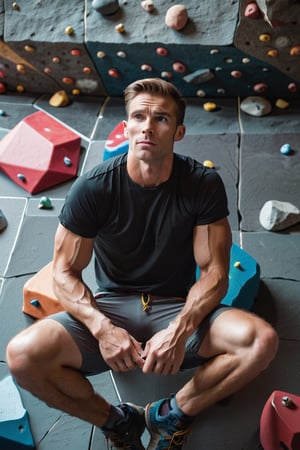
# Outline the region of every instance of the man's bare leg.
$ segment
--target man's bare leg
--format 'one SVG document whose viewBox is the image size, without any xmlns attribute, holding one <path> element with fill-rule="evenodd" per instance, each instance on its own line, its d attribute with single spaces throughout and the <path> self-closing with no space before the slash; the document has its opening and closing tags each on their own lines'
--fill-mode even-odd
<svg viewBox="0 0 300 450">
<path fill-rule="evenodd" d="M 216 318 L 202 344 L 199 352 L 201 356 L 213 358 L 197 370 L 194 376 L 176 395 L 177 404 L 186 415 L 194 416 L 210 406 L 238 391 L 258 376 L 262 371 L 266 369 L 276 354 L 278 345 L 278 338 L 272 327 L 263 320 L 253 314 L 238 310 L 228 310 Z"/>
<path fill-rule="evenodd" d="M 105 399 L 95 392 L 91 384 L 79 371 L 81 364 L 81 355 L 79 349 L 63 326 L 54 320 L 46 319 L 34 324 L 17 335 L 9 344 L 7 350 L 7 360 L 10 371 L 19 385 L 52 407 L 56 408 L 100 427 L 105 424 L 109 415 L 111 406 Z"/>
</svg>

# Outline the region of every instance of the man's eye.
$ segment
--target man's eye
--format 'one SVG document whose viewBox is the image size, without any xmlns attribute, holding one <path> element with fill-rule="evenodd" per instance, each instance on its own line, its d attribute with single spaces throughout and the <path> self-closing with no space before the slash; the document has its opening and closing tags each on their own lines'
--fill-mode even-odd
<svg viewBox="0 0 300 450">
<path fill-rule="evenodd" d="M 140 114 L 136 114 L 134 117 L 135 119 L 140 120 L 142 119 L 142 115 Z"/>
<path fill-rule="evenodd" d="M 160 122 L 166 122 L 167 120 L 168 119 L 164 116 L 157 116 L 157 120 Z"/>
</svg>

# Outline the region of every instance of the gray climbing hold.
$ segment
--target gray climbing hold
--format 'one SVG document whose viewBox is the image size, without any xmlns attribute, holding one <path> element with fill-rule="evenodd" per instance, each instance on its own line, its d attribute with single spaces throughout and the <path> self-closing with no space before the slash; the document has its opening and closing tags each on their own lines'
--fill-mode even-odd
<svg viewBox="0 0 300 450">
<path fill-rule="evenodd" d="M 92 6 L 95 10 L 103 15 L 111 15 L 115 13 L 119 10 L 119 4 L 118 0 L 93 0 L 92 2 Z"/>
<path fill-rule="evenodd" d="M 195 85 L 199 84 L 204 83 L 214 78 L 214 74 L 212 73 L 210 69 L 199 69 L 194 72 L 187 75 L 183 77 L 184 81 Z"/>
<path fill-rule="evenodd" d="M 272 111 L 272 107 L 270 101 L 263 97 L 255 96 L 251 96 L 246 98 L 242 101 L 240 106 L 241 110 L 249 115 L 257 117 L 264 116 L 268 114 Z"/>
</svg>

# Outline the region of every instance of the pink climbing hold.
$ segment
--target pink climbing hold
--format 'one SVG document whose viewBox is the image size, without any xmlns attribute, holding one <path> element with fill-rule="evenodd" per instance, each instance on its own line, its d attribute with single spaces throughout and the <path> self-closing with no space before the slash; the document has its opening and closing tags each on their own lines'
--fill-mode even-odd
<svg viewBox="0 0 300 450">
<path fill-rule="evenodd" d="M 177 31 L 179 31 L 183 29 L 186 25 L 188 21 L 188 16 L 186 7 L 183 5 L 175 5 L 171 7 L 170 7 L 167 12 L 165 18 L 165 22 L 167 26 Z"/>
<path fill-rule="evenodd" d="M 247 17 L 252 19 L 256 19 L 260 16 L 260 12 L 258 7 L 255 1 L 250 3 L 246 6 L 244 14 L 246 18 Z"/>
</svg>

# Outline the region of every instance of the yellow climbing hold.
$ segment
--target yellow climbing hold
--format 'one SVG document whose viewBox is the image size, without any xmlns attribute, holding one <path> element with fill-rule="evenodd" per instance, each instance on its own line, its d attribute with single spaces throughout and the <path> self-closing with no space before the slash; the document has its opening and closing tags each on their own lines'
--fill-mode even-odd
<svg viewBox="0 0 300 450">
<path fill-rule="evenodd" d="M 277 108 L 281 109 L 285 109 L 289 107 L 289 102 L 288 102 L 285 100 L 280 98 L 276 100 L 275 104 Z"/>
<path fill-rule="evenodd" d="M 266 34 L 263 34 L 259 35 L 259 40 L 262 42 L 266 42 L 270 40 L 271 38 L 271 36 L 270 35 L 265 33 Z"/>
<path fill-rule="evenodd" d="M 17 85 L 16 88 L 17 92 L 22 93 L 25 91 L 25 87 L 22 85 Z"/>
<path fill-rule="evenodd" d="M 213 162 L 210 160 L 205 160 L 203 163 L 204 166 L 210 168 L 214 169 L 213 168 L 215 167 Z"/>
<path fill-rule="evenodd" d="M 51 97 L 49 101 L 49 105 L 55 107 L 60 107 L 65 106 L 69 104 L 69 98 L 66 92 L 67 91 L 61 90 L 59 91 L 58 91 Z"/>
<path fill-rule="evenodd" d="M 203 109 L 208 112 L 209 112 L 213 111 L 217 109 L 217 107 L 216 103 L 212 102 L 207 102 L 203 104 Z"/>
<path fill-rule="evenodd" d="M 125 29 L 124 24 L 120 23 L 119 24 L 115 26 L 115 30 L 120 33 L 124 33 L 125 31 Z"/>
<path fill-rule="evenodd" d="M 65 34 L 69 35 L 70 36 L 74 34 L 74 30 L 73 27 L 69 26 L 65 28 Z"/>
</svg>

